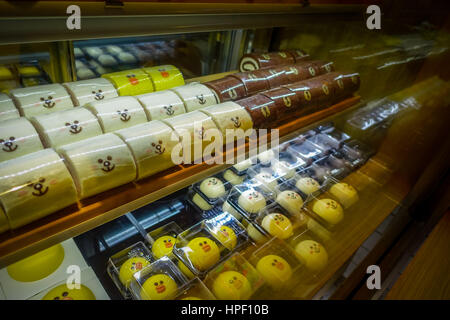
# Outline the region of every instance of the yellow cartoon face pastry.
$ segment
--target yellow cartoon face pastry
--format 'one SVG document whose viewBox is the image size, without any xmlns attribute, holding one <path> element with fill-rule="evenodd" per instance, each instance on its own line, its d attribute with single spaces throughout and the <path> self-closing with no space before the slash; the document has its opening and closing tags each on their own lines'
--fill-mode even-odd
<svg viewBox="0 0 450 320">
<path fill-rule="evenodd" d="M 264 217 L 262 221 L 262 225 L 265 230 L 273 236 L 281 239 L 285 239 L 293 235 L 293 229 L 292 224 L 288 217 L 284 216 L 283 214 L 277 213 L 271 213 Z"/>
<path fill-rule="evenodd" d="M 220 252 L 218 247 L 216 243 L 212 240 L 206 237 L 198 237 L 191 240 L 188 244 L 186 250 L 186 255 L 193 265 L 197 270 L 204 271 L 211 267 L 219 261 L 220 257 Z"/>
<path fill-rule="evenodd" d="M 299 179 L 296 183 L 296 187 L 302 192 L 306 195 L 308 195 L 312 194 L 320 189 L 320 184 L 315 180 L 311 178 L 307 177 L 304 177 Z"/>
<path fill-rule="evenodd" d="M 66 284 L 62 284 L 50 290 L 41 300 L 96 300 L 95 296 L 89 288 L 81 284 L 79 289 L 74 288 L 69 290 Z"/>
<path fill-rule="evenodd" d="M 292 276 L 292 271 L 291 267 L 287 261 L 283 258 L 279 256 L 275 255 L 267 255 L 259 260 L 256 266 L 257 271 L 261 274 L 266 282 L 274 289 L 278 290 L 284 287 Z"/>
<path fill-rule="evenodd" d="M 327 222 L 334 225 L 338 223 L 343 219 L 344 215 L 343 210 L 341 206 L 338 202 L 331 199 L 326 198 L 315 201 L 312 209 L 316 214 L 322 218 Z"/>
<path fill-rule="evenodd" d="M 252 189 L 244 191 L 239 197 L 238 200 L 238 204 L 245 210 L 250 213 L 257 213 L 266 206 L 266 201 L 263 195 L 259 192 L 255 190 Z"/>
<path fill-rule="evenodd" d="M 291 190 L 287 190 L 280 193 L 279 193 L 276 199 L 276 202 L 282 206 L 285 209 L 292 215 L 299 214 L 301 209 L 303 205 L 303 200 L 301 196 L 297 193 Z"/>
<path fill-rule="evenodd" d="M 240 273 L 235 271 L 225 271 L 218 275 L 213 284 L 213 292 L 216 297 L 221 300 L 245 300 L 249 299 L 252 294 L 252 289 L 250 283 L 246 277 Z"/>
<path fill-rule="evenodd" d="M 140 294 L 142 300 L 170 300 L 175 298 L 177 291 L 178 287 L 175 281 L 169 276 L 165 274 L 156 274 L 147 279 L 142 286 Z"/>
<path fill-rule="evenodd" d="M 171 254 L 176 241 L 176 238 L 175 238 L 171 236 L 167 235 L 159 238 L 154 242 L 152 248 L 152 252 L 156 259 L 160 259 L 161 257 L 166 256 Z"/>
<path fill-rule="evenodd" d="M 12 264 L 7 267 L 7 271 L 10 277 L 17 281 L 26 282 L 38 281 L 47 277 L 59 268 L 64 259 L 65 253 L 62 244 L 58 244 L 53 246 Z"/>
<path fill-rule="evenodd" d="M 295 248 L 296 253 L 297 253 L 300 260 L 309 270 L 315 271 L 319 271 L 323 269 L 327 265 L 328 259 L 328 255 L 324 247 L 319 243 L 315 241 L 311 240 L 304 240 L 297 244 Z"/>
<path fill-rule="evenodd" d="M 359 200 L 358 194 L 354 187 L 346 183 L 341 182 L 333 185 L 329 190 L 330 193 L 339 200 L 340 203 L 346 208 L 348 208 Z"/>
<path fill-rule="evenodd" d="M 142 257 L 132 257 L 125 261 L 121 266 L 119 272 L 119 279 L 124 286 L 128 288 L 129 284 L 133 277 L 134 273 L 139 271 L 141 270 L 146 266 L 150 264 L 150 262 L 146 259 Z"/>
<path fill-rule="evenodd" d="M 213 199 L 221 197 L 225 195 L 225 188 L 223 182 L 218 179 L 214 177 L 210 177 L 202 181 L 202 182 L 199 187 L 201 192 L 207 197 L 211 199 Z"/>
<path fill-rule="evenodd" d="M 214 235 L 227 249 L 232 250 L 236 247 L 237 242 L 237 238 L 235 232 L 229 227 L 224 225 L 212 231 Z"/>
</svg>

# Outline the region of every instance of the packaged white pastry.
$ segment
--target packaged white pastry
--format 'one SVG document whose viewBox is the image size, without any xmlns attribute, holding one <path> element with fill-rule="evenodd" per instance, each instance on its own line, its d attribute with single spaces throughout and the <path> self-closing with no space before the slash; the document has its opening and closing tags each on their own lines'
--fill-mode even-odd
<svg viewBox="0 0 450 320">
<path fill-rule="evenodd" d="M 182 149 L 180 155 L 185 163 L 201 160 L 203 155 L 203 149 L 214 141 L 214 137 L 218 135 L 220 132 L 215 123 L 211 117 L 197 110 L 189 113 L 184 114 L 171 118 L 162 120 L 167 124 L 173 128 L 178 135 L 179 135 Z M 191 148 L 189 151 L 189 144 Z"/>
<path fill-rule="evenodd" d="M 92 102 L 85 105 L 85 107 L 91 110 L 97 117 L 104 132 L 107 133 L 137 125 L 148 121 L 144 110 L 138 100 L 130 96 L 124 96 L 106 100 Z"/>
<path fill-rule="evenodd" d="M 134 157 L 137 168 L 137 178 L 141 179 L 174 166 L 171 157 L 172 148 L 178 143 L 178 137 L 172 128 L 160 121 L 156 120 L 114 132 L 126 142 Z M 177 138 L 174 142 L 172 133 Z"/>
<path fill-rule="evenodd" d="M 9 220 L 11 228 L 14 229 L 52 213 L 77 202 L 76 191 L 72 178 L 68 170 L 63 161 L 53 149 L 44 149 L 21 157 L 0 163 L 0 201 Z"/>
<path fill-rule="evenodd" d="M 181 99 L 177 94 L 169 90 L 164 90 L 151 93 L 140 95 L 136 97 L 142 104 L 150 120 L 159 120 L 167 118 L 173 117 L 180 114 L 186 113 L 183 101 Z"/>
<path fill-rule="evenodd" d="M 43 149 L 43 146 L 36 130 L 29 120 L 23 117 L 19 118 L 0 122 L 0 162 L 14 158 Z"/>
<path fill-rule="evenodd" d="M 53 112 L 73 108 L 74 106 L 70 95 L 61 84 L 49 84 L 45 85 L 41 85 L 24 88 L 19 88 L 9 91 L 14 100 L 22 115 L 26 117 L 31 117 L 40 114 Z"/>
<path fill-rule="evenodd" d="M 82 107 L 56 112 L 45 114 L 33 117 L 31 120 L 37 129 L 44 143 L 45 147 L 51 147 L 56 148 L 63 145 L 82 140 L 95 136 L 103 134 L 101 127 L 98 120 L 91 111 Z"/>
<path fill-rule="evenodd" d="M 0 93 L 0 121 L 8 120 L 10 119 L 19 118 L 20 116 L 18 109 L 16 108 L 14 103 L 12 99 L 7 95 L 3 93 Z"/>
<path fill-rule="evenodd" d="M 253 128 L 253 123 L 251 118 L 248 112 L 241 106 L 231 101 L 226 102 L 214 105 L 199 110 L 212 117 L 219 128 L 221 130 L 224 137 L 226 136 L 226 130 L 229 129 L 235 130 L 236 129 L 241 129 L 245 131 L 249 129 Z"/>
<path fill-rule="evenodd" d="M 198 83 L 192 83 L 170 89 L 179 95 L 179 96 L 183 101 L 187 112 L 189 112 L 206 107 L 217 104 L 218 102 L 213 92 L 206 86 L 202 84 Z"/>
<path fill-rule="evenodd" d="M 108 133 L 60 147 L 58 151 L 64 158 L 74 179 L 77 190 L 80 198 L 85 198 L 116 187 L 134 180 L 136 176 L 136 169 L 132 154 L 125 143 L 116 134 Z"/>
<path fill-rule="evenodd" d="M 107 99 L 113 98 L 119 96 L 115 88 L 111 82 L 104 78 L 96 78 L 92 79 L 72 82 L 64 83 L 64 86 L 70 94 L 72 98 L 73 102 L 75 106 L 82 106 L 87 103 Z"/>
</svg>

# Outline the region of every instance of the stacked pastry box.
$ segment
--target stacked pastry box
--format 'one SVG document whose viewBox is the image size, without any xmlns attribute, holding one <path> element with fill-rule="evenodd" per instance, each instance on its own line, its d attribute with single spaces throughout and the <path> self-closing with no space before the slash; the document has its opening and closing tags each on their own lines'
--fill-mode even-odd
<svg viewBox="0 0 450 320">
<path fill-rule="evenodd" d="M 193 184 L 187 192 L 187 203 L 197 211 L 202 220 L 184 231 L 173 222 L 148 233 L 146 243 L 140 242 L 112 256 L 108 264 L 108 272 L 125 298 L 142 299 L 244 299 L 269 298 L 274 289 L 281 296 L 286 295 L 300 283 L 315 281 L 326 267 L 328 260 L 327 248 L 335 229 L 345 221 L 346 210 L 358 202 L 358 191 L 351 186 L 338 181 L 361 165 L 371 156 L 362 145 L 330 124 L 326 124 L 309 131 L 288 142 L 235 165 L 220 173 Z"/>
<path fill-rule="evenodd" d="M 94 271 L 86 263 L 81 253 L 73 240 L 70 239 L 9 265 L 9 266 L 0 270 L 0 290 L 4 295 L 3 299 L 10 300 L 23 300 L 27 299 L 34 300 L 108 300 L 109 297 L 103 288 Z"/>
<path fill-rule="evenodd" d="M 204 150 L 213 140 L 208 129 L 217 129 L 225 136 L 227 129 L 246 129 L 272 127 L 281 120 L 290 118 L 287 105 L 302 111 L 308 104 L 296 104 L 298 93 L 286 87 L 290 96 L 279 99 L 269 91 L 263 95 L 255 95 L 236 103 L 232 101 L 219 102 L 227 99 L 218 94 L 218 85 L 212 82 L 204 84 L 193 83 L 166 90 L 139 95 L 104 98 L 105 93 L 120 94 L 121 82 L 137 85 L 149 82 L 147 75 L 152 75 L 153 86 L 164 85 L 164 80 L 158 82 L 152 72 L 163 74 L 169 79 L 179 74 L 177 68 L 167 66 L 154 70 L 147 70 L 142 79 L 135 74 L 130 78 L 125 73 L 106 75 L 116 87 L 102 78 L 95 83 L 82 81 L 58 87 L 44 88 L 30 92 L 15 91 L 11 93 L 23 117 L 0 122 L 0 133 L 2 148 L 0 154 L 0 202 L 4 212 L 0 212 L 0 232 L 17 228 L 68 206 L 75 205 L 78 201 L 131 182 L 145 178 L 173 166 L 172 151 L 182 141 L 190 143 L 191 151 L 183 147 L 182 162 L 200 161 Z M 324 63 L 311 62 L 311 68 L 293 66 L 300 74 L 317 74 Z M 240 83 L 245 95 L 253 93 L 249 81 L 241 80 L 249 72 L 230 77 Z M 339 77 L 334 79 L 336 83 L 344 82 L 344 91 L 349 93 L 357 88 L 353 80 L 343 80 Z M 258 102 L 261 97 L 277 107 L 269 106 L 269 110 Z M 73 108 L 73 104 L 84 104 L 84 107 Z M 256 96 L 255 104 L 248 102 Z M 61 111 L 51 112 L 55 108 L 61 108 Z M 262 83 L 271 83 L 267 78 Z M 347 82 L 354 86 L 347 86 Z"/>
</svg>

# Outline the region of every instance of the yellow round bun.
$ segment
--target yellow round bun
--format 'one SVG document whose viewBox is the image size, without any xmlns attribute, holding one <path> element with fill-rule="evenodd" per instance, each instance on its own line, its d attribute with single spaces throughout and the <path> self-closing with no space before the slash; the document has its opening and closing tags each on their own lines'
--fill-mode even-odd
<svg viewBox="0 0 450 320">
<path fill-rule="evenodd" d="M 339 223 L 343 219 L 344 215 L 343 210 L 340 204 L 337 201 L 327 198 L 316 200 L 312 208 L 315 213 L 327 222 L 333 225 Z"/>
<path fill-rule="evenodd" d="M 165 274 L 155 274 L 146 280 L 142 286 L 140 294 L 142 300 L 171 300 L 175 298 L 177 291 L 178 287 L 175 281 L 169 276 Z"/>
<path fill-rule="evenodd" d="M 247 278 L 239 272 L 233 271 L 227 271 L 220 273 L 213 283 L 213 292 L 216 297 L 221 300 L 245 300 L 249 299 L 252 294 L 252 290 L 251 285 Z"/>
<path fill-rule="evenodd" d="M 291 267 L 287 261 L 283 258 L 277 255 L 267 255 L 259 260 L 256 266 L 257 271 L 262 275 L 264 279 L 272 288 L 277 290 L 281 289 L 286 286 L 292 275 L 292 271 Z"/>
<path fill-rule="evenodd" d="M 192 264 L 197 270 L 204 271 L 213 266 L 219 261 L 220 257 L 220 251 L 216 243 L 212 240 L 206 237 L 198 237 L 191 240 L 187 245 L 188 249 L 185 253 Z"/>
<path fill-rule="evenodd" d="M 330 194 L 331 194 L 338 199 L 341 204 L 346 208 L 348 208 L 359 200 L 358 194 L 355 188 L 347 183 L 341 182 L 333 185 L 329 190 Z"/>
<path fill-rule="evenodd" d="M 266 201 L 263 195 L 259 192 L 255 190 L 250 189 L 245 191 L 239 196 L 238 200 L 238 204 L 246 211 L 250 213 L 257 213 L 266 206 Z"/>
<path fill-rule="evenodd" d="M 265 216 L 262 221 L 262 225 L 265 230 L 271 235 L 280 239 L 285 239 L 293 235 L 293 229 L 292 224 L 288 217 L 287 217 L 282 214 L 278 213 L 272 213 Z"/>
<path fill-rule="evenodd" d="M 303 205 L 303 200 L 301 196 L 297 193 L 294 191 L 290 190 L 286 190 L 279 193 L 275 201 L 279 204 L 292 215 L 299 214 Z"/>
<path fill-rule="evenodd" d="M 310 270 L 315 271 L 319 271 L 323 269 L 327 265 L 328 261 L 328 255 L 324 247 L 319 243 L 315 241 L 311 240 L 305 240 L 300 242 L 296 245 L 295 250 L 298 255 L 301 262 Z"/>
<path fill-rule="evenodd" d="M 312 194 L 320 189 L 320 184 L 315 180 L 311 178 L 307 177 L 304 177 L 297 180 L 296 185 L 297 188 L 306 195 L 308 195 Z"/>
<path fill-rule="evenodd" d="M 142 257 L 132 257 L 125 261 L 121 266 L 119 272 L 119 279 L 124 286 L 128 288 L 129 284 L 133 277 L 134 273 L 139 271 L 143 269 L 145 267 L 151 263 L 146 259 Z"/>
<path fill-rule="evenodd" d="M 223 225 L 219 227 L 212 231 L 213 234 L 227 249 L 232 250 L 236 247 L 237 241 L 237 237 L 234 231 L 230 227 Z"/>
<path fill-rule="evenodd" d="M 193 203 L 195 203 L 200 209 L 205 211 L 209 210 L 213 208 L 213 206 L 211 205 L 206 201 L 197 193 L 196 192 L 192 199 Z"/>
<path fill-rule="evenodd" d="M 176 242 L 176 238 L 173 237 L 168 235 L 167 235 L 159 237 L 153 244 L 152 247 L 152 254 L 156 257 L 154 258 L 159 259 L 164 256 L 170 255 Z"/>
<path fill-rule="evenodd" d="M 96 298 L 92 291 L 87 287 L 81 284 L 79 289 L 74 288 L 69 290 L 66 284 L 62 284 L 50 290 L 41 300 L 96 300 Z"/>
<path fill-rule="evenodd" d="M 207 197 L 211 199 L 215 199 L 221 197 L 225 195 L 225 188 L 222 181 L 218 179 L 215 177 L 210 177 L 204 180 L 203 180 L 199 187 L 201 192 Z"/>
</svg>

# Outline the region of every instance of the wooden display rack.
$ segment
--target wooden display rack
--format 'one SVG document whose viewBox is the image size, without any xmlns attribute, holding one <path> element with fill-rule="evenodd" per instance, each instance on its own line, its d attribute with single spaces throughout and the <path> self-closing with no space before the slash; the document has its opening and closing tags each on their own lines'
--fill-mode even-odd
<svg viewBox="0 0 450 320">
<path fill-rule="evenodd" d="M 9 231 L 0 235 L 0 267 L 6 266 L 39 251 L 92 229 L 157 200 L 171 194 L 176 191 L 186 187 L 202 178 L 220 172 L 231 165 L 219 164 L 209 165 L 202 163 L 193 165 L 179 165 L 142 180 L 127 184 L 81 201 L 75 205 L 71 206 L 18 229 Z M 360 96 L 354 96 L 325 109 L 296 119 L 279 127 L 280 141 L 288 139 L 289 135 L 300 129 L 319 121 L 348 110 L 359 102 Z"/>
</svg>

